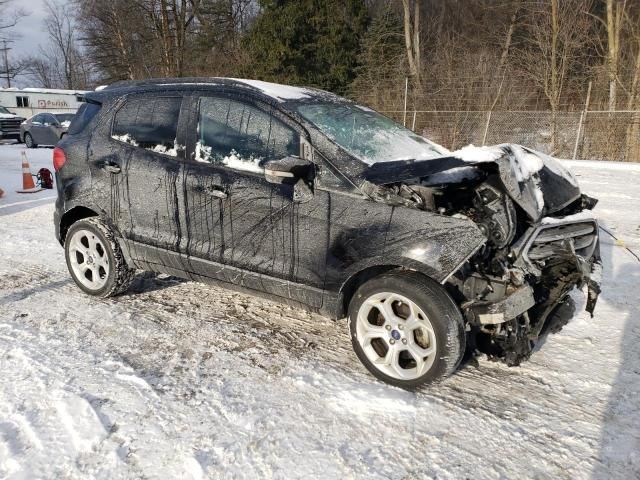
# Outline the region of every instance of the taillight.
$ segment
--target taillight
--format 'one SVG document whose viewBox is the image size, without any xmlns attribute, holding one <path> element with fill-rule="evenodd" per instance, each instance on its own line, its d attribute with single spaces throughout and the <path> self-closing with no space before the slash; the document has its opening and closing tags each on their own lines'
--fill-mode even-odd
<svg viewBox="0 0 640 480">
<path fill-rule="evenodd" d="M 57 147 L 55 147 L 53 151 L 53 165 L 56 172 L 58 172 L 62 167 L 66 161 L 66 157 L 64 152 L 61 148 Z"/>
</svg>

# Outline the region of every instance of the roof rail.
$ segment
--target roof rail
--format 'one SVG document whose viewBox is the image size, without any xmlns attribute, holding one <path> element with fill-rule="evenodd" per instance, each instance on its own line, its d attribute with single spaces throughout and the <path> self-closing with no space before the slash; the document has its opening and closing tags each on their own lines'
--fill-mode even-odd
<svg viewBox="0 0 640 480">
<path fill-rule="evenodd" d="M 155 78 L 136 80 L 121 80 L 106 86 L 105 89 L 132 87 L 165 84 L 174 84 L 197 83 L 214 83 L 227 80 L 229 79 L 217 77 L 182 77 L 178 78 Z"/>
</svg>

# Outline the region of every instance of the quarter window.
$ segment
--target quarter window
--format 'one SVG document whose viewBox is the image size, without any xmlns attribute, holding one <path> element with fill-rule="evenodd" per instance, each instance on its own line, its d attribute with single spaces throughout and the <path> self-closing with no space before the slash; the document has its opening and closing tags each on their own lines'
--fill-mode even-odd
<svg viewBox="0 0 640 480">
<path fill-rule="evenodd" d="M 148 98 L 141 97 L 128 100 L 124 106 L 120 108 L 116 114 L 112 130 L 112 138 L 139 147 L 156 152 L 176 157 L 179 149 L 176 138 L 181 101 L 180 97 L 166 97 Z"/>
<path fill-rule="evenodd" d="M 238 170 L 262 172 L 264 161 L 299 155 L 300 149 L 299 135 L 272 115 L 252 106 L 230 99 L 205 97 L 200 100 L 198 131 L 198 141 L 196 145 L 196 160 L 203 162 L 219 163 Z"/>
</svg>

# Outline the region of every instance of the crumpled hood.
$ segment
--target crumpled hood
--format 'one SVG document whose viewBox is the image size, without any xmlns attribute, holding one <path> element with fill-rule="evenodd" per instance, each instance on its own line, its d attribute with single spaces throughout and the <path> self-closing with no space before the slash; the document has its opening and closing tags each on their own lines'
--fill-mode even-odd
<svg viewBox="0 0 640 480">
<path fill-rule="evenodd" d="M 506 192 L 528 215 L 534 221 L 560 210 L 580 197 L 581 193 L 575 177 L 557 160 L 543 153 L 516 144 L 503 144 L 495 146 L 483 147 L 467 146 L 446 156 L 429 160 L 377 163 L 371 166 L 365 174 L 365 179 L 376 184 L 384 184 L 419 180 L 421 184 L 432 185 L 453 184 L 471 180 L 478 175 L 478 170 L 489 170 L 498 172 Z"/>
</svg>

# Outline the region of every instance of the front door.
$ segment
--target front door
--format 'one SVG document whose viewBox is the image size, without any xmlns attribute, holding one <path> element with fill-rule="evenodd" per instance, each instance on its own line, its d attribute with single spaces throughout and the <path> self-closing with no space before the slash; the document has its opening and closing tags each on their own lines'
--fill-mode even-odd
<svg viewBox="0 0 640 480">
<path fill-rule="evenodd" d="M 182 97 L 178 95 L 173 96 L 140 94 L 129 96 L 117 110 L 112 122 L 105 122 L 98 140 L 92 141 L 89 158 L 90 167 L 92 172 L 93 192 L 97 204 L 103 206 L 116 225 L 135 258 L 153 263 L 163 263 L 168 262 L 162 254 L 163 250 L 179 252 L 183 234 L 181 222 L 181 212 L 183 197 L 184 152 L 181 148 L 179 123 Z"/>
<path fill-rule="evenodd" d="M 35 116 L 31 121 L 31 125 L 29 131 L 29 132 L 35 144 L 46 144 L 47 135 L 46 133 L 47 127 L 44 125 L 46 117 L 46 114 L 42 113 Z"/>
<path fill-rule="evenodd" d="M 293 298 L 304 293 L 296 291 L 295 284 L 301 283 L 319 288 L 323 288 L 327 246 L 327 195 L 323 191 L 306 203 L 293 202 L 293 185 L 268 183 L 265 179 L 262 164 L 266 161 L 300 154 L 300 133 L 292 122 L 285 119 L 270 106 L 229 97 L 202 96 L 197 104 L 193 130 L 196 135 L 192 151 L 194 162 L 189 162 L 186 178 L 188 192 L 186 210 L 189 226 L 189 239 L 185 244 L 189 255 L 208 259 L 225 265 L 224 280 L 258 290 L 266 290 L 282 296 Z M 272 279 L 282 288 L 274 292 Z"/>
</svg>

